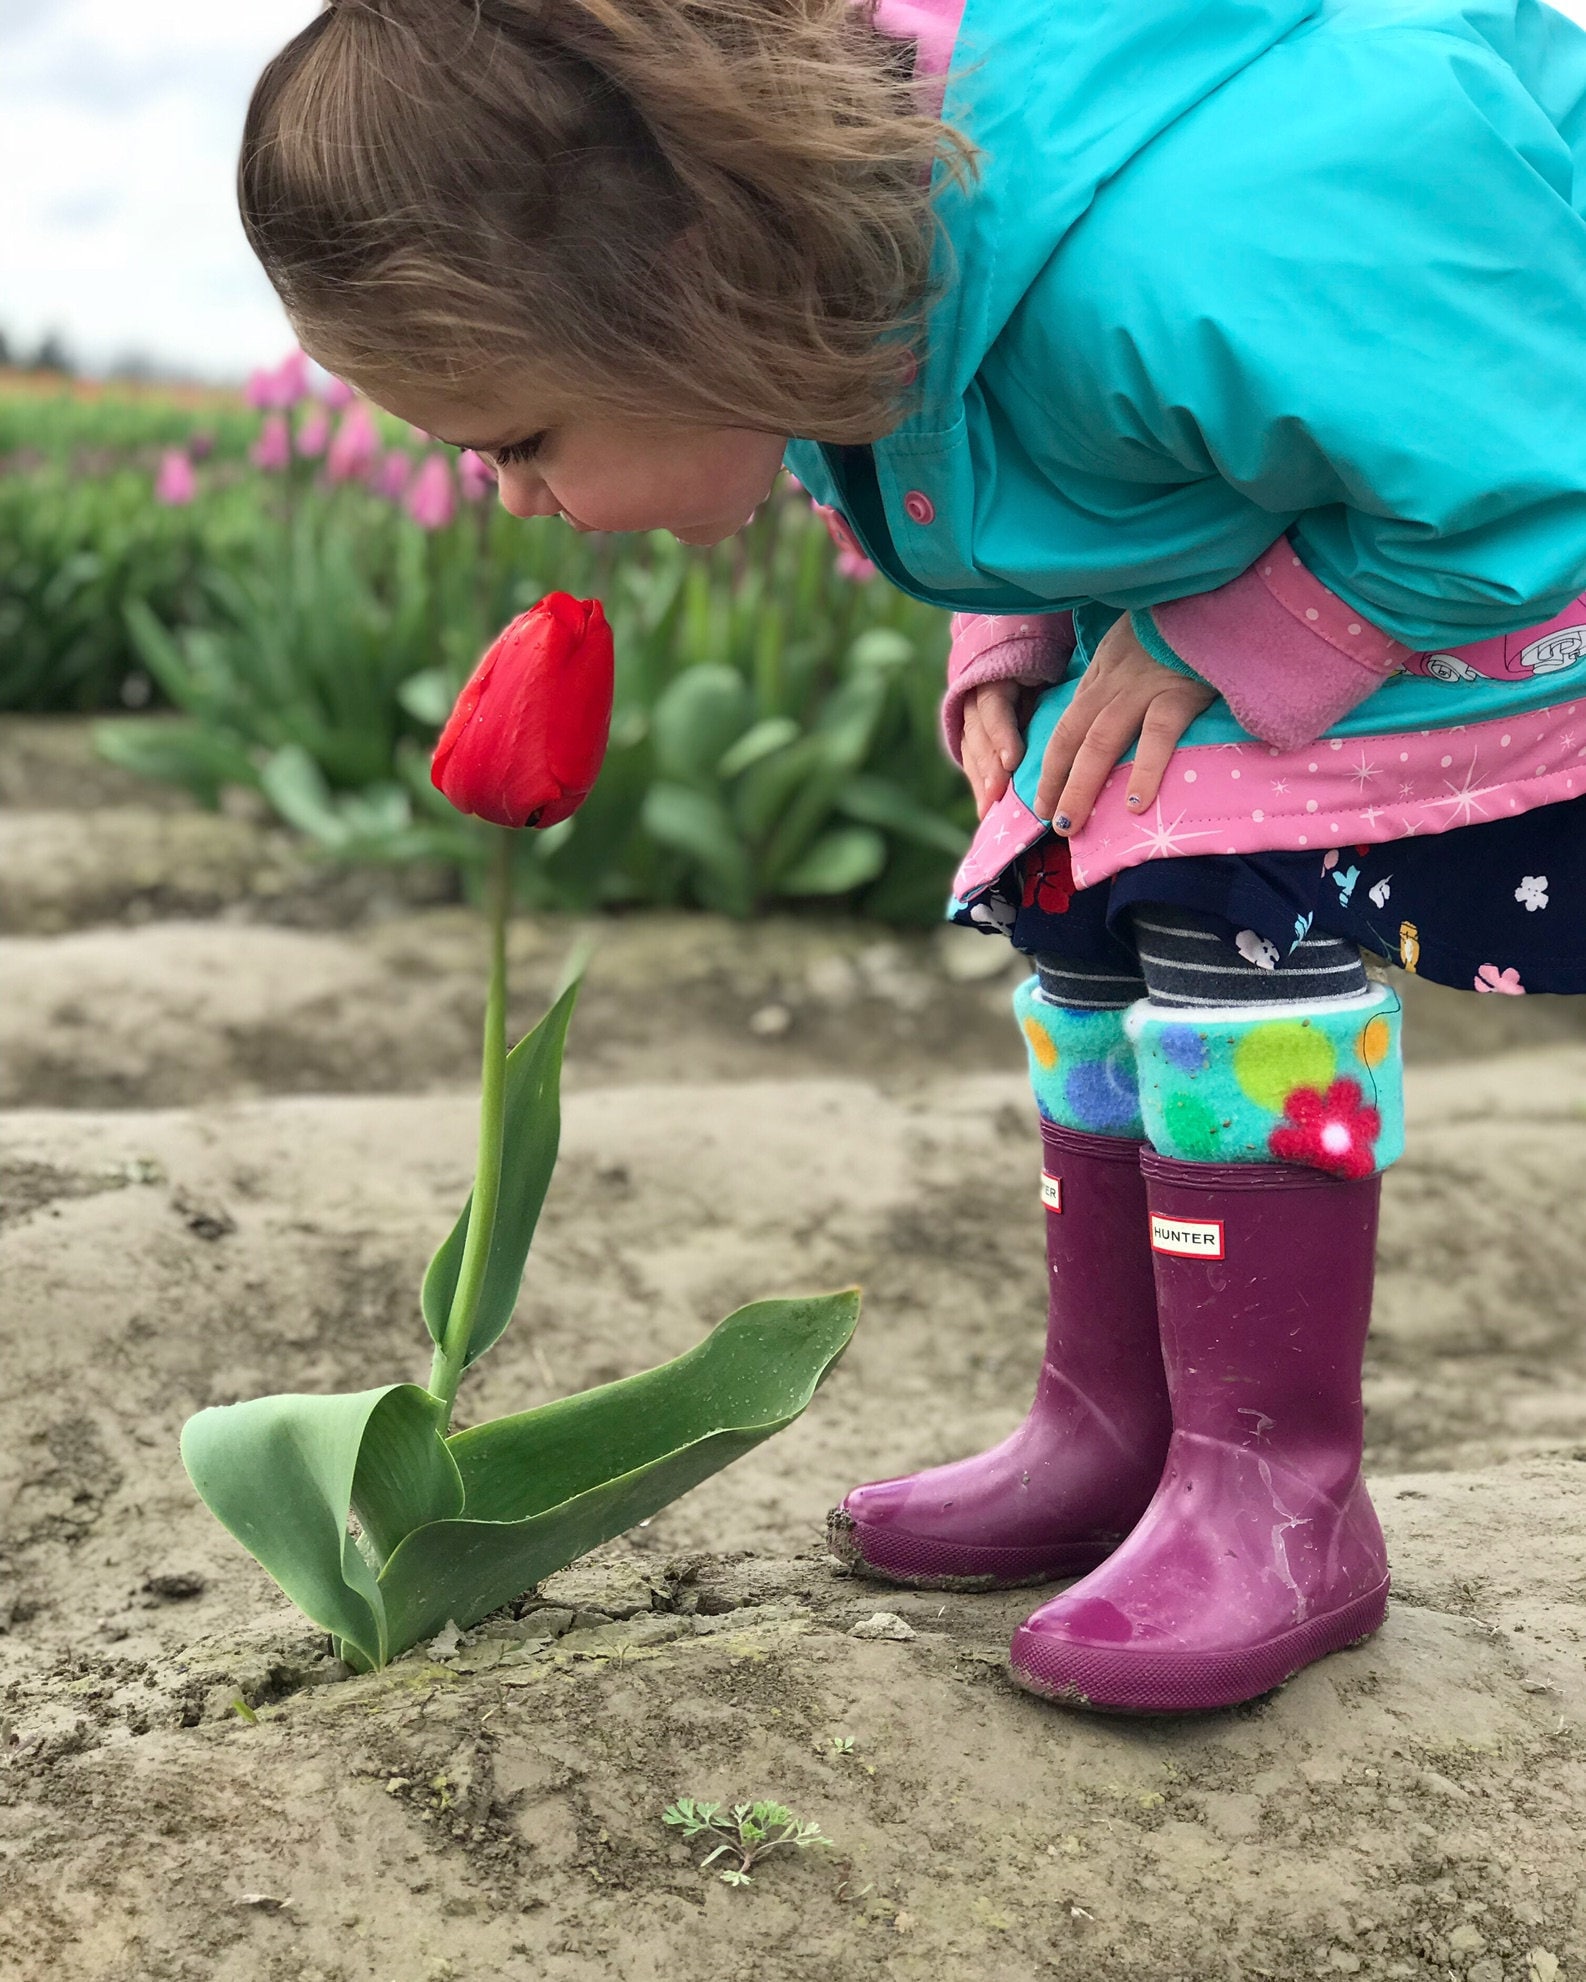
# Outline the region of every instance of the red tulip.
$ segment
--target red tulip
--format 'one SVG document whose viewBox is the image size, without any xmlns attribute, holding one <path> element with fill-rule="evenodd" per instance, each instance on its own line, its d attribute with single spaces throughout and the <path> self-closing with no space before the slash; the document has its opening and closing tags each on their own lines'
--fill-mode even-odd
<svg viewBox="0 0 1586 1982">
<path fill-rule="evenodd" d="M 612 635 L 599 602 L 551 592 L 499 634 L 460 695 L 437 744 L 432 763 L 432 782 L 457 809 L 506 827 L 548 827 L 572 815 L 593 788 L 607 745 L 613 703 L 614 659 Z"/>
</svg>

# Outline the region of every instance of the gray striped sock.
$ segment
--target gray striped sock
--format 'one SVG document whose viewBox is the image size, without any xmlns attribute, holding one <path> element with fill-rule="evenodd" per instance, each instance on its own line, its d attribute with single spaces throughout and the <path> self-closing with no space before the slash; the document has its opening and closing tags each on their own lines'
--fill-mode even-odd
<svg viewBox="0 0 1586 1982">
<path fill-rule="evenodd" d="M 1123 1010 L 1147 995 L 1146 979 L 1127 969 L 1127 960 L 1121 957 L 1117 966 L 1104 966 L 1071 960 L 1055 954 L 1038 954 L 1033 958 L 1044 1002 L 1085 1010 Z"/>
<path fill-rule="evenodd" d="M 1368 983 L 1358 949 L 1343 939 L 1326 935 L 1307 936 L 1286 958 L 1276 959 L 1267 967 L 1240 952 L 1209 919 L 1172 905 L 1148 903 L 1134 909 L 1131 920 L 1142 971 L 1155 1004 L 1204 1006 L 1322 1000 L 1364 992 Z"/>
</svg>

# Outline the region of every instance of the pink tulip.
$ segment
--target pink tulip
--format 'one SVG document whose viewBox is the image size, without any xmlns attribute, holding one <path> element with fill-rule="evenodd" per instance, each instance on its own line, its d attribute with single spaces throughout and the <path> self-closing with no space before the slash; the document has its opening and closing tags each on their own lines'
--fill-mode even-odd
<svg viewBox="0 0 1586 1982">
<path fill-rule="evenodd" d="M 853 582 L 868 582 L 877 576 L 877 567 L 861 552 L 850 552 L 839 549 L 835 561 L 839 575 Z"/>
<path fill-rule="evenodd" d="M 340 483 L 366 477 L 379 454 L 379 436 L 368 410 L 362 403 L 354 402 L 344 414 L 330 443 L 326 463 L 326 472 L 331 482 Z"/>
<path fill-rule="evenodd" d="M 248 378 L 244 393 L 246 403 L 258 410 L 290 410 L 310 394 L 309 361 L 304 353 L 298 350 L 291 353 L 275 368 L 259 368 Z"/>
<path fill-rule="evenodd" d="M 344 381 L 331 375 L 319 396 L 330 411 L 342 411 L 352 406 L 357 398 L 356 390 Z"/>
<path fill-rule="evenodd" d="M 279 403 L 284 409 L 294 406 L 310 396 L 311 388 L 310 363 L 305 353 L 297 348 L 282 361 L 277 373 L 278 390 L 281 396 Z"/>
<path fill-rule="evenodd" d="M 301 457 L 307 459 L 317 458 L 325 452 L 330 434 L 329 416 L 319 407 L 315 405 L 308 413 L 298 428 L 296 436 L 296 450 Z"/>
<path fill-rule="evenodd" d="M 455 518 L 457 506 L 455 482 L 447 459 L 439 454 L 431 454 L 425 458 L 408 493 L 406 503 L 408 513 L 424 530 L 431 531 L 447 528 Z"/>
<path fill-rule="evenodd" d="M 865 554 L 847 520 L 831 506 L 821 504 L 811 499 L 811 507 L 822 520 L 836 548 L 836 566 L 840 575 L 854 582 L 865 582 L 877 576 L 876 567 Z"/>
<path fill-rule="evenodd" d="M 187 506 L 193 502 L 197 493 L 196 477 L 191 459 L 183 449 L 171 448 L 163 454 L 154 489 L 155 501 L 165 506 Z"/>
<path fill-rule="evenodd" d="M 481 455 L 472 449 L 465 449 L 458 457 L 457 476 L 462 499 L 470 503 L 485 499 L 495 493 L 497 479 L 495 471 Z"/>
<path fill-rule="evenodd" d="M 412 474 L 413 465 L 411 457 L 399 449 L 392 449 L 370 469 L 369 485 L 378 495 L 391 502 L 398 502 L 407 490 Z"/>
<path fill-rule="evenodd" d="M 258 438 L 250 451 L 250 458 L 254 466 L 265 472 L 282 472 L 290 466 L 292 458 L 291 439 L 285 415 L 280 412 L 270 412 L 264 420 Z"/>
</svg>

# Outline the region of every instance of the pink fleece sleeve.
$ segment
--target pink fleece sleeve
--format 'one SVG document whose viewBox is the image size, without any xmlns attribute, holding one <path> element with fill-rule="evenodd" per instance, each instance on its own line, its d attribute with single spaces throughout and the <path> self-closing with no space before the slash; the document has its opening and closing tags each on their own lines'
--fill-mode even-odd
<svg viewBox="0 0 1586 1982">
<path fill-rule="evenodd" d="M 1377 628 L 1309 573 L 1285 536 L 1235 580 L 1211 592 L 1166 603 L 1131 616 L 1143 645 L 1163 659 L 1175 658 L 1219 691 L 1244 729 L 1283 750 L 1308 744 L 1401 669 L 1414 651 Z"/>
<path fill-rule="evenodd" d="M 989 681 L 1013 679 L 1030 686 L 1043 686 L 1062 680 L 1075 648 L 1075 635 L 1071 611 L 1019 617 L 962 613 L 952 615 L 946 691 L 941 710 L 942 733 L 948 753 L 961 765 L 964 706 L 970 691 Z"/>
</svg>

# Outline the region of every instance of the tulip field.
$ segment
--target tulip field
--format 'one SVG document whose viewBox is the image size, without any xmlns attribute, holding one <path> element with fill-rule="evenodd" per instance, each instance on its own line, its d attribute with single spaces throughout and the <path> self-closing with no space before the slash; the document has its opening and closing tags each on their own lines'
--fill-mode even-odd
<svg viewBox="0 0 1586 1982">
<path fill-rule="evenodd" d="M 469 878 L 481 861 L 479 836 L 429 789 L 426 756 L 453 696 L 496 629 L 549 590 L 600 597 L 616 633 L 617 681 L 611 751 L 595 794 L 579 814 L 524 845 L 517 886 L 525 904 L 574 908 L 692 904 L 744 917 L 779 901 L 841 901 L 895 923 L 934 920 L 974 811 L 938 744 L 935 714 L 946 636 L 944 616 L 896 594 L 828 535 L 806 497 L 786 480 L 739 539 L 703 554 L 665 537 L 580 538 L 558 520 L 515 521 L 498 508 L 488 468 L 378 414 L 295 355 L 252 379 L 245 397 L 0 390 L 0 709 L 102 711 L 98 744 L 112 761 L 219 805 L 229 791 L 251 792 L 327 856 L 348 864 L 429 862 Z"/>
<path fill-rule="evenodd" d="M 851 1486 L 986 1449 L 1017 1425 L 1039 1370 L 1047 1289 L 1040 1143 L 1010 993 L 1026 967 L 1005 945 L 938 920 L 973 808 L 936 735 L 945 625 L 887 588 L 786 482 L 741 537 L 709 554 L 507 518 L 482 467 L 373 412 L 291 358 L 237 393 L 101 388 L 0 376 L 0 1978 L 19 1982 L 600 1982 L 705 1974 L 784 1982 L 1241 1982 L 1343 1974 L 1379 1982 L 1583 1982 L 1579 1814 L 1586 1799 L 1586 1371 L 1582 1001 L 1465 997 L 1403 977 L 1414 1154 L 1385 1183 L 1378 1306 L 1366 1362 L 1367 1462 L 1396 1567 L 1385 1630 L 1233 1714 L 1124 1722 L 1047 1705 L 1008 1683 L 1007 1641 L 1045 1591 L 914 1590 L 859 1581 L 825 1554 L 824 1516 Z M 430 765 L 459 686 L 509 619 L 490 678 L 508 695 L 574 668 L 564 754 L 463 717 Z M 588 783 L 612 686 L 611 751 Z"/>
</svg>

